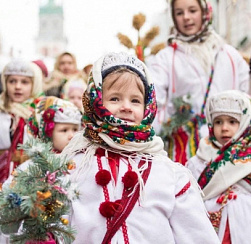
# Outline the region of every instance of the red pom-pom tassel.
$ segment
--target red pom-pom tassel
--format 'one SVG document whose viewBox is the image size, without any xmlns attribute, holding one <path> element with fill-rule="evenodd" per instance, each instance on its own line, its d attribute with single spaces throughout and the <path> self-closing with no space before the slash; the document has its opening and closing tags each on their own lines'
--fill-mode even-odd
<svg viewBox="0 0 251 244">
<path fill-rule="evenodd" d="M 138 177 L 136 172 L 132 171 L 129 171 L 125 173 L 124 177 L 122 177 L 122 182 L 123 182 L 126 189 L 129 189 L 134 187 L 138 181 Z"/>
<path fill-rule="evenodd" d="M 102 216 L 107 217 L 105 218 L 109 218 L 113 217 L 116 211 L 116 206 L 114 202 L 107 201 L 102 203 L 101 202 L 99 209 L 100 212 Z"/>
<path fill-rule="evenodd" d="M 101 170 L 96 174 L 95 179 L 97 184 L 102 186 L 106 186 L 110 181 L 111 179 L 111 175 L 109 171 L 107 170 Z"/>
</svg>

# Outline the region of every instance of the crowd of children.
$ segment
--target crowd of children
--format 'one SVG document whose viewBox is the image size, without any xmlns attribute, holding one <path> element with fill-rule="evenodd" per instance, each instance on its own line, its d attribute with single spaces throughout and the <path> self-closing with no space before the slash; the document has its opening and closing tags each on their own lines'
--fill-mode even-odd
<svg viewBox="0 0 251 244">
<path fill-rule="evenodd" d="M 221 91 L 228 90 L 240 90 L 245 92 L 249 91 L 249 69 L 248 65 L 236 49 L 225 42 L 214 30 L 212 26 L 212 10 L 209 4 L 204 0 L 172 0 L 170 5 L 172 18 L 174 25 L 173 34 L 169 37 L 167 47 L 148 60 L 147 64 L 155 81 L 156 92 L 159 110 L 157 116 L 154 126 L 156 130 L 161 132 L 163 138 L 167 143 L 167 149 L 170 158 L 183 164 L 192 156 L 195 155 L 201 137 L 208 135 L 208 131 L 205 121 L 205 106 L 208 97 Z M 184 113 L 181 118 L 174 115 L 182 108 L 190 111 L 190 113 Z M 183 102 L 176 106 L 178 98 Z"/>
<path fill-rule="evenodd" d="M 107 244 L 132 243 L 199 243 L 248 244 L 251 237 L 249 229 L 251 222 L 249 211 L 251 207 L 251 107 L 249 94 L 249 73 L 248 66 L 235 49 L 224 42 L 211 26 L 212 16 L 211 8 L 205 0 L 172 0 L 171 11 L 174 24 L 173 32 L 168 41 L 169 45 L 155 56 L 146 60 L 146 64 L 133 55 L 125 53 L 108 53 L 90 65 L 91 71 L 78 70 L 75 56 L 68 52 L 61 53 L 56 61 L 54 71 L 49 74 L 42 60 L 30 61 L 15 59 L 6 65 L 2 72 L 2 92 L 0 96 L 0 181 L 7 190 L 15 181 L 15 173 L 29 170 L 28 166 L 34 163 L 18 146 L 33 138 L 52 145 L 52 150 L 59 159 L 68 159 L 72 166 L 64 176 L 78 189 L 78 198 L 72 199 L 67 223 L 76 230 L 74 244 L 97 243 Z M 64 243 L 55 237 L 53 242 L 44 239 L 31 240 L 27 243 Z M 9 243 L 9 238 L 0 232 L 0 244 Z M 52 211 L 46 201 L 41 209 Z M 22 234 L 23 225 L 17 230 Z M 55 181 L 56 171 L 51 179 Z M 61 208 L 64 203 L 57 203 Z M 44 199 L 40 198 L 40 206 Z M 54 236 L 48 233 L 52 240 Z"/>
</svg>

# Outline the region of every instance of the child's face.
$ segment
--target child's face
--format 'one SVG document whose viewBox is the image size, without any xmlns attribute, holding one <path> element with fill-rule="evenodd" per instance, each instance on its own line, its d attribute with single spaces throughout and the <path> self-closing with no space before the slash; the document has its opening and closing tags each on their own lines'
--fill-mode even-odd
<svg viewBox="0 0 251 244">
<path fill-rule="evenodd" d="M 213 131 L 216 138 L 218 142 L 222 145 L 226 144 L 235 134 L 239 128 L 240 123 L 239 122 L 239 121 L 234 118 L 230 116 L 225 115 L 221 115 L 221 116 L 216 117 L 213 122 Z"/>
<path fill-rule="evenodd" d="M 193 35 L 197 33 L 201 28 L 202 24 L 202 11 L 198 2 L 198 0 L 176 0 L 174 4 L 174 16 L 177 26 L 178 30 L 183 34 L 187 36 Z"/>
<path fill-rule="evenodd" d="M 10 75 L 9 77 L 8 75 L 6 82 L 7 94 L 10 100 L 10 101 L 14 102 L 21 103 L 28 99 L 31 95 L 33 82 L 31 77 L 22 76 L 18 75 Z"/>
<path fill-rule="evenodd" d="M 76 106 L 82 111 L 83 107 L 82 102 L 82 94 L 83 96 L 82 90 L 75 88 L 77 89 L 73 89 L 69 92 L 68 97 L 69 101 L 73 103 Z"/>
<path fill-rule="evenodd" d="M 144 115 L 144 95 L 140 89 L 138 84 L 143 84 L 140 78 L 130 73 L 126 72 L 121 75 L 116 74 L 112 74 L 107 76 L 103 85 L 103 105 L 117 118 L 122 119 L 130 124 L 135 125 L 135 124 L 139 125 L 143 119 Z M 126 82 L 130 82 L 129 84 Z"/>
<path fill-rule="evenodd" d="M 55 123 L 55 126 L 53 130 L 52 138 L 53 148 L 58 151 L 61 152 L 64 148 L 69 142 L 72 138 L 75 133 L 79 130 L 79 125 L 67 123 Z"/>
</svg>

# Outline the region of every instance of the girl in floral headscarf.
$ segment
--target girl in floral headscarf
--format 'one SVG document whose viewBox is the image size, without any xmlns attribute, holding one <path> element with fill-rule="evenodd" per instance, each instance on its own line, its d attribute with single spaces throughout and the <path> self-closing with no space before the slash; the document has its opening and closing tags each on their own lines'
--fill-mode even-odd
<svg viewBox="0 0 251 244">
<path fill-rule="evenodd" d="M 34 63 L 19 59 L 14 59 L 4 67 L 1 80 L 3 89 L 3 91 L 0 97 L 0 119 L 1 123 L 0 130 L 0 155 L 2 152 L 1 161 L 0 182 L 3 182 L 6 177 L 8 177 L 9 171 L 11 172 L 11 168 L 15 167 L 23 161 L 22 151 L 17 150 L 17 143 L 23 143 L 24 135 L 24 128 L 27 119 L 28 119 L 35 107 L 37 102 L 40 100 L 42 91 L 42 72 Z M 15 165 L 9 163 L 13 161 Z"/>
<path fill-rule="evenodd" d="M 205 213 L 204 207 L 197 188 L 193 183 L 187 170 L 183 167 L 171 161 L 163 149 L 163 142 L 155 133 L 151 125 L 156 113 L 156 104 L 154 87 L 146 67 L 142 62 L 135 57 L 122 53 L 109 53 L 94 63 L 93 70 L 90 75 L 87 89 L 83 97 L 85 127 L 84 131 L 77 133 L 61 154 L 76 162 L 76 168 L 71 175 L 72 184 L 77 184 L 80 198 L 72 201 L 72 216 L 70 216 L 71 224 L 76 228 L 77 232 L 74 244 L 88 243 L 92 244 L 101 243 L 179 243 L 220 243 Z"/>
<path fill-rule="evenodd" d="M 159 110 L 154 123 L 154 126 L 164 139 L 166 143 L 166 147 L 169 157 L 174 160 L 183 164 L 192 156 L 196 153 L 200 138 L 208 135 L 208 131 L 205 121 L 205 106 L 208 97 L 221 91 L 233 89 L 249 92 L 249 75 L 248 65 L 236 49 L 226 43 L 212 28 L 212 7 L 204 0 L 171 0 L 170 6 L 172 19 L 174 24 L 173 33 L 168 39 L 168 46 L 156 55 L 148 60 L 147 64 L 153 76 L 156 88 L 156 93 Z"/>
<path fill-rule="evenodd" d="M 52 142 L 53 146 L 53 150 L 58 153 L 62 151 L 65 146 L 69 143 L 75 133 L 81 129 L 82 115 L 78 108 L 72 103 L 53 96 L 43 98 L 38 104 L 34 112 L 28 121 L 28 135 L 40 138 L 44 142 Z"/>
<path fill-rule="evenodd" d="M 206 108 L 209 131 L 209 136 L 201 139 L 198 150 L 195 156 L 188 161 L 187 166 L 192 172 L 203 190 L 205 205 L 210 214 L 211 221 L 217 232 L 222 243 L 230 243 L 234 244 L 245 243 L 249 243 L 251 237 L 250 230 L 251 220 L 250 216 L 251 200 L 251 129 L 250 120 L 251 122 L 251 109 L 250 98 L 244 93 L 232 90 L 223 92 L 209 98 Z"/>
</svg>

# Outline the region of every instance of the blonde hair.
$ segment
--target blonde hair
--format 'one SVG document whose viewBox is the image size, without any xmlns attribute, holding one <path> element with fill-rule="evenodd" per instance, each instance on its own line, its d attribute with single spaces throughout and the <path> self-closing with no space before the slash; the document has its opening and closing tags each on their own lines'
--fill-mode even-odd
<svg viewBox="0 0 251 244">
<path fill-rule="evenodd" d="M 134 72 L 126 68 L 120 68 L 116 70 L 107 75 L 103 81 L 103 91 L 104 89 L 104 88 L 111 89 L 111 87 L 115 86 L 120 90 L 123 92 L 124 91 L 129 87 L 130 87 L 130 84 L 136 82 L 137 86 L 144 97 L 145 95 L 145 88 L 143 82 L 137 73 Z M 108 77 L 112 77 L 112 79 L 109 83 L 108 85 L 107 80 Z M 131 76 L 125 76 L 125 74 L 131 74 Z M 124 76 L 124 80 L 121 79 L 119 78 L 123 76 Z"/>
</svg>

